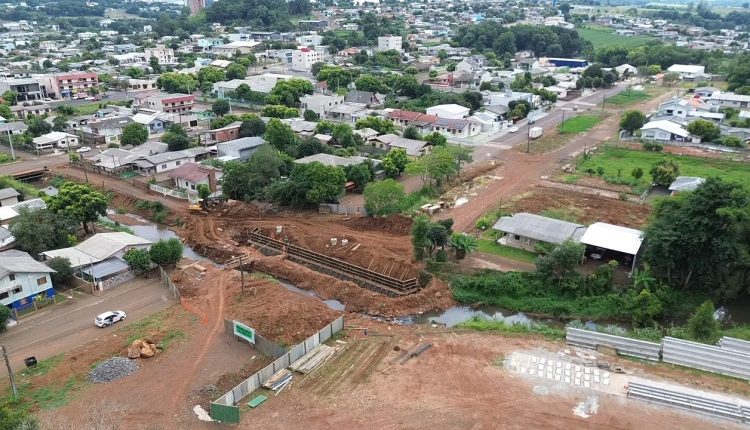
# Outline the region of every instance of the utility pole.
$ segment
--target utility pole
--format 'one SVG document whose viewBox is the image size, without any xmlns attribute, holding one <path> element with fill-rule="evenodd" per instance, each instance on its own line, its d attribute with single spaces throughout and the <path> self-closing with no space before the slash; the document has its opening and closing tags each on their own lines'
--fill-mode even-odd
<svg viewBox="0 0 750 430">
<path fill-rule="evenodd" d="M 7 347 L 6 345 L 2 345 L 1 347 L 7 368 L 9 379 L 11 383 L 14 396 L 15 398 L 18 395 L 17 388 L 14 377 L 9 360 L 7 353 Z"/>
<path fill-rule="evenodd" d="M 606 92 L 603 92 L 602 107 L 602 111 L 603 113 L 604 109 L 606 98 Z"/>
<path fill-rule="evenodd" d="M 563 124 L 565 121 L 565 111 L 566 111 L 563 107 L 562 110 L 562 120 L 559 126 L 559 131 L 562 132 Z"/>
<path fill-rule="evenodd" d="M 11 152 L 12 160 L 14 160 L 15 162 L 16 159 L 13 146 L 10 129 L 7 130 L 9 144 Z"/>
<path fill-rule="evenodd" d="M 239 268 L 241 275 L 241 291 L 243 295 L 244 293 L 244 271 L 242 267 L 243 256 L 241 254 L 239 257 Z"/>
<path fill-rule="evenodd" d="M 529 153 L 530 151 L 530 129 L 531 124 L 529 123 L 527 123 L 527 151 L 525 152 Z"/>
</svg>

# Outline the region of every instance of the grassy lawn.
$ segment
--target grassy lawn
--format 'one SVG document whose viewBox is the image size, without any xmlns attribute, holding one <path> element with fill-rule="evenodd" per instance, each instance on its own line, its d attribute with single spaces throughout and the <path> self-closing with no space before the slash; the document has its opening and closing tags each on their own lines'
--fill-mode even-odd
<svg viewBox="0 0 750 430">
<path fill-rule="evenodd" d="M 599 115 L 594 115 L 584 114 L 586 115 L 581 115 L 565 120 L 560 127 L 560 132 L 564 134 L 573 133 L 581 133 L 589 130 L 601 121 L 603 117 Z"/>
<path fill-rule="evenodd" d="M 645 182 L 649 181 L 648 172 L 653 164 L 664 158 L 670 158 L 675 160 L 679 163 L 681 176 L 689 176 L 708 177 L 715 176 L 727 181 L 732 181 L 741 183 L 750 190 L 750 164 L 721 160 L 687 156 L 681 156 L 656 152 L 642 151 L 610 147 L 604 147 L 600 152 L 589 159 L 580 163 L 579 170 L 583 171 L 588 168 L 596 169 L 601 166 L 605 171 L 604 176 L 615 176 L 618 170 L 621 170 L 623 177 L 629 177 L 631 171 L 638 167 L 642 168 L 645 174 L 641 180 Z"/>
<path fill-rule="evenodd" d="M 497 232 L 490 230 L 482 235 L 478 241 L 478 251 L 489 254 L 496 255 L 518 261 L 529 263 L 534 263 L 536 256 L 534 253 L 520 249 L 501 245 L 496 242 L 497 238 L 496 236 Z"/>
<path fill-rule="evenodd" d="M 654 41 L 655 38 L 647 36 L 623 36 L 615 34 L 613 30 L 605 27 L 588 26 L 585 28 L 576 28 L 580 38 L 590 41 L 593 45 L 594 49 L 598 49 L 608 47 L 614 47 L 633 48 L 646 45 Z"/>
<path fill-rule="evenodd" d="M 606 103 L 617 106 L 623 106 L 633 104 L 642 101 L 650 99 L 651 95 L 644 91 L 640 91 L 628 89 L 620 93 L 607 99 Z"/>
<path fill-rule="evenodd" d="M 107 102 L 105 98 L 105 100 L 94 102 L 88 104 L 84 104 L 76 106 L 75 107 L 77 115 L 91 115 L 95 113 L 103 107 L 99 106 L 106 104 L 112 106 L 123 106 L 127 103 L 125 101 Z"/>
</svg>

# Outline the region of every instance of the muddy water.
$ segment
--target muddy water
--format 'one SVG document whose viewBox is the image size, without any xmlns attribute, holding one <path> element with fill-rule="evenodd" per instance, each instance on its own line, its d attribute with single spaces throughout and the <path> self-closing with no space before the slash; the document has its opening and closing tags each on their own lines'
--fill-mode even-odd
<svg viewBox="0 0 750 430">
<path fill-rule="evenodd" d="M 302 294 L 307 296 L 314 297 L 320 299 L 320 297 L 312 291 L 306 290 L 301 289 L 290 283 L 284 280 L 276 279 L 280 284 L 290 291 Z M 325 304 L 331 309 L 337 311 L 344 311 L 345 305 L 341 302 L 337 300 L 324 300 L 320 300 Z"/>
</svg>

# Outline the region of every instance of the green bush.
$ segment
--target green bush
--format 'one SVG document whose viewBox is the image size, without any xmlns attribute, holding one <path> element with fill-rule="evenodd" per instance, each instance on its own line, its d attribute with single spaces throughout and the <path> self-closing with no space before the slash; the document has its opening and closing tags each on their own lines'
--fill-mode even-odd
<svg viewBox="0 0 750 430">
<path fill-rule="evenodd" d="M 647 151 L 658 152 L 662 152 L 663 150 L 663 145 L 653 141 L 644 141 L 642 144 L 643 149 Z"/>
</svg>

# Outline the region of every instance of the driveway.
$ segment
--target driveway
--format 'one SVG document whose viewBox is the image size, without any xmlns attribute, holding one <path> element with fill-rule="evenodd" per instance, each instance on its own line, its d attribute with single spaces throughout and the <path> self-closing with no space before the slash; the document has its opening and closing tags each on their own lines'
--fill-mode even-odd
<svg viewBox="0 0 750 430">
<path fill-rule="evenodd" d="M 39 361 L 62 353 L 103 336 L 110 336 L 113 329 L 128 325 L 174 304 L 167 288 L 163 286 L 158 276 L 152 275 L 147 279 L 138 279 L 121 285 L 98 296 L 88 296 L 82 299 L 73 299 L 21 319 L 19 324 L 8 328 L 7 332 L 0 336 L 0 343 L 7 345 L 12 368 L 17 372 L 24 367 L 23 358 L 34 355 Z M 107 328 L 99 328 L 94 325 L 95 316 L 108 310 L 124 310 L 127 315 L 126 320 Z M 6 366 L 1 366 L 0 377 L 8 376 Z"/>
</svg>

